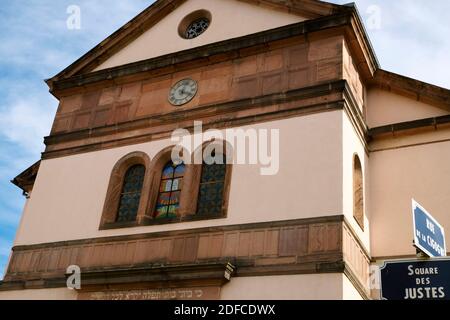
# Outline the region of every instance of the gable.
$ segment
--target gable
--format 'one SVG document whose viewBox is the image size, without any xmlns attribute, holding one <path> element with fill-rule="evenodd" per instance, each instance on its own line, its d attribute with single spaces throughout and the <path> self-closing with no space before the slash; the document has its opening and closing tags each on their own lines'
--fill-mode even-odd
<svg viewBox="0 0 450 320">
<path fill-rule="evenodd" d="M 216 42 L 239 37 L 307 20 L 307 18 L 299 15 L 241 1 L 233 0 L 188 0 L 182 4 L 156 24 L 107 60 L 98 66 L 94 71 L 105 69 L 152 58 L 201 46 Z M 211 24 L 205 32 L 196 38 L 188 40 L 181 37 L 178 29 L 189 14 L 203 10 L 210 16 Z"/>
<path fill-rule="evenodd" d="M 56 75 L 46 80 L 51 92 L 55 82 L 75 76 L 84 75 L 101 68 L 106 68 L 105 62 L 122 50 L 175 11 L 186 2 L 198 1 L 200 0 L 153 0 L 153 3 L 146 9 L 77 60 Z M 353 8 L 317 0 L 222 0 L 222 2 L 227 2 L 233 9 L 232 16 L 228 15 L 229 19 L 225 25 L 236 25 L 236 17 L 239 15 L 241 27 L 246 25 L 248 21 L 247 17 L 243 17 L 240 10 L 236 10 L 236 5 L 242 4 L 253 5 L 253 8 L 257 7 L 266 9 L 266 18 L 271 11 L 272 13 L 267 21 L 258 20 L 264 25 L 262 29 L 267 28 L 267 24 L 272 25 L 277 25 L 272 22 L 273 16 L 282 17 L 300 17 L 300 19 L 294 21 L 303 21 L 303 17 L 310 19 L 314 19 L 332 15 L 338 13 L 347 13 L 354 10 Z M 157 46 L 166 45 L 167 41 L 165 36 L 161 42 L 156 44 L 151 44 L 151 46 Z M 216 3 L 220 0 L 202 1 L 207 4 Z M 220 30 L 220 34 L 226 32 L 225 28 Z M 290 24 L 288 22 L 283 22 L 282 25 Z M 219 17 L 224 13 L 219 11 Z M 285 13 L 280 16 L 280 12 Z M 219 25 L 216 20 L 215 24 Z"/>
<path fill-rule="evenodd" d="M 449 111 L 409 98 L 393 92 L 391 92 L 376 88 L 372 88 L 368 91 L 367 98 L 368 101 L 367 116 L 368 127 L 372 128 L 399 123 L 448 115 Z"/>
</svg>

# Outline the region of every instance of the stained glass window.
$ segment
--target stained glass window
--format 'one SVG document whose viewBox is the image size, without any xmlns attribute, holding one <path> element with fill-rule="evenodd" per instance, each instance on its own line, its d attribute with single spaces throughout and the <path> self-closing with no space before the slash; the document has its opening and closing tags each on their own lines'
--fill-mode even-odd
<svg viewBox="0 0 450 320">
<path fill-rule="evenodd" d="M 177 217 L 177 210 L 180 204 L 180 198 L 183 182 L 185 171 L 185 165 L 182 163 L 176 166 L 171 160 L 164 168 L 162 173 L 160 187 L 155 211 L 154 218 L 158 219 L 161 218 L 173 218 Z"/>
<path fill-rule="evenodd" d="M 128 169 L 125 175 L 121 194 L 120 201 L 117 218 L 117 222 L 124 222 L 135 221 L 136 219 L 140 201 L 145 172 L 145 166 L 141 165 L 135 165 Z"/>
<path fill-rule="evenodd" d="M 201 18 L 197 20 L 196 20 L 189 25 L 186 31 L 186 36 L 185 34 L 186 39 L 193 39 L 204 33 L 209 26 L 210 22 L 207 18 Z"/>
<path fill-rule="evenodd" d="M 199 215 L 222 215 L 222 208 L 224 193 L 224 188 L 226 172 L 226 160 L 224 155 L 223 158 L 222 164 L 213 163 L 209 165 L 203 162 L 198 202 L 197 213 Z M 210 163 L 213 161 L 208 161 L 206 162 Z"/>
</svg>

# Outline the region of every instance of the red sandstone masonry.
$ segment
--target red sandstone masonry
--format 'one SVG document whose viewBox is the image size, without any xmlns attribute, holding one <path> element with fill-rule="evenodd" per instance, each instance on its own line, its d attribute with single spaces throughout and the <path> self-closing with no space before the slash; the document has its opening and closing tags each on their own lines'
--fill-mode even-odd
<svg viewBox="0 0 450 320">
<path fill-rule="evenodd" d="M 116 86 L 110 86 L 92 91 L 62 97 L 52 130 L 52 134 L 64 133 L 122 123 L 154 115 L 169 114 L 174 111 L 195 109 L 204 106 L 287 91 L 317 84 L 328 81 L 342 79 L 343 36 L 334 37 L 308 43 L 285 44 L 284 48 L 277 48 L 264 52 L 255 52 L 246 57 L 238 58 L 229 61 L 206 66 L 194 66 L 189 70 L 175 73 L 171 75 L 153 76 L 150 73 L 148 79 Z M 184 77 L 191 77 L 199 82 L 199 91 L 196 97 L 188 104 L 180 108 L 173 107 L 166 99 L 171 86 Z"/>
<path fill-rule="evenodd" d="M 278 269 L 282 273 L 289 269 L 297 273 L 308 272 L 327 272 L 320 270 L 321 265 L 332 265 L 345 262 L 348 269 L 366 292 L 370 259 L 341 216 L 258 224 L 211 228 L 154 234 L 125 236 L 108 239 L 93 239 L 15 248 L 6 277 L 4 282 L 53 279 L 64 277 L 66 268 L 71 265 L 79 265 L 84 273 L 112 269 L 131 269 L 144 266 L 161 265 L 167 266 L 200 265 L 207 263 L 219 263 L 225 261 L 233 261 L 239 266 L 241 260 L 247 268 L 237 272 L 249 273 L 254 272 L 264 274 Z M 272 268 L 265 272 L 264 266 Z"/>
</svg>

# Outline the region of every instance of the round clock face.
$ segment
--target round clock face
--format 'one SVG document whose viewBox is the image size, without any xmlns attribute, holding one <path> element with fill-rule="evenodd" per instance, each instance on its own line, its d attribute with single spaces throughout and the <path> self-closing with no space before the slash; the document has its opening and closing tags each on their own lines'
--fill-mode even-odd
<svg viewBox="0 0 450 320">
<path fill-rule="evenodd" d="M 197 82 L 192 79 L 183 79 L 174 85 L 171 89 L 169 93 L 169 101 L 172 105 L 179 106 L 183 105 L 189 102 L 193 99 L 197 92 L 198 88 Z"/>
</svg>

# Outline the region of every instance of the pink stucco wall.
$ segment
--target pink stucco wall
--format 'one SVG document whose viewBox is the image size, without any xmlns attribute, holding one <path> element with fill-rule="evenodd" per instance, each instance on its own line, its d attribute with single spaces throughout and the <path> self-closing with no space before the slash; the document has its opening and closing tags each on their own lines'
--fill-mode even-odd
<svg viewBox="0 0 450 320">
<path fill-rule="evenodd" d="M 170 140 L 164 140 L 43 161 L 31 197 L 24 212 L 15 245 L 23 245 L 108 236 L 195 228 L 218 225 L 229 225 L 258 222 L 284 220 L 342 214 L 343 173 L 342 140 L 342 111 L 334 111 L 254 125 L 242 129 L 278 129 L 280 137 L 280 171 L 274 176 L 261 176 L 259 165 L 234 165 L 232 174 L 228 214 L 226 219 L 103 231 L 98 230 L 99 224 L 111 171 L 116 162 L 126 154 L 136 151 L 146 152 L 152 158 L 165 147 L 172 144 Z"/>
</svg>

